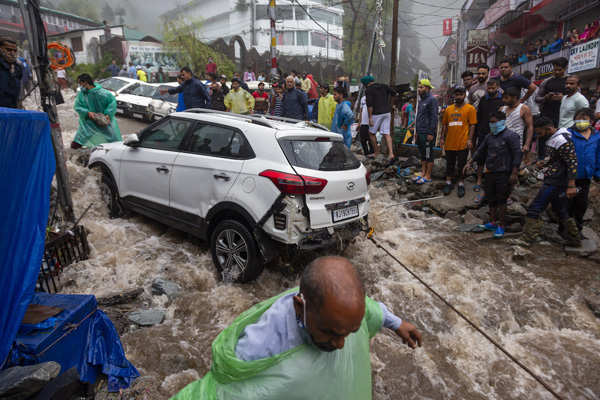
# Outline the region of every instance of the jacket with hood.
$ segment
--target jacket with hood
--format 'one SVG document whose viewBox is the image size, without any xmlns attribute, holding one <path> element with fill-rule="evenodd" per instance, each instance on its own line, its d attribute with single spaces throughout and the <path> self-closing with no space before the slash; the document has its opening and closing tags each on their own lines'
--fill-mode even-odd
<svg viewBox="0 0 600 400">
<path fill-rule="evenodd" d="M 569 129 L 573 143 L 574 144 L 578 162 L 577 179 L 590 179 L 594 177 L 600 178 L 600 131 L 595 131 L 592 126 L 592 133 L 588 140 L 575 129 Z"/>
</svg>

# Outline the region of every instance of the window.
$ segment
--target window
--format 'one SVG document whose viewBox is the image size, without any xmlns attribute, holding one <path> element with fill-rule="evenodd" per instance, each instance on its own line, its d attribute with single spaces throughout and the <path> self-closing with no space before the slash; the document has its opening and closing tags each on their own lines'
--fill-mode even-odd
<svg viewBox="0 0 600 400">
<path fill-rule="evenodd" d="M 315 170 L 328 171 L 335 171 L 352 170 L 360 167 L 360 162 L 354 155 L 341 141 L 331 141 L 321 142 L 305 140 L 280 140 L 281 146 L 287 158 L 293 166 Z"/>
<path fill-rule="evenodd" d="M 256 13 L 256 20 L 266 20 L 270 19 L 269 14 L 269 9 L 268 5 L 256 5 L 256 9 L 255 7 Z"/>
<path fill-rule="evenodd" d="M 280 45 L 294 45 L 294 31 L 281 31 L 277 32 L 277 39 L 278 37 L 277 44 Z"/>
<path fill-rule="evenodd" d="M 296 34 L 296 45 L 299 46 L 308 46 L 309 44 L 308 35 L 308 31 L 297 31 Z"/>
<path fill-rule="evenodd" d="M 276 19 L 279 20 L 293 20 L 293 11 L 292 6 L 278 6 L 276 9 Z"/>
<path fill-rule="evenodd" d="M 155 91 L 156 91 L 156 87 L 150 85 L 144 84 L 140 84 L 138 85 L 134 85 L 134 86 L 131 91 L 129 88 L 122 92 L 128 91 L 127 92 L 127 93 L 138 96 L 147 97 L 152 97 Z"/>
<path fill-rule="evenodd" d="M 179 151 L 179 147 L 192 123 L 190 121 L 173 118 L 168 118 L 157 125 L 145 130 L 142 134 L 140 147 L 170 151 Z"/>
<path fill-rule="evenodd" d="M 310 8 L 310 14 L 318 21 L 325 24 L 342 25 L 342 19 L 340 15 L 326 10 L 315 8 Z"/>
<path fill-rule="evenodd" d="M 326 46 L 326 42 L 327 38 L 326 34 L 318 32 L 311 32 L 311 42 L 312 46 L 325 48 Z"/>
<path fill-rule="evenodd" d="M 71 48 L 72 48 L 74 52 L 79 52 L 83 51 L 82 38 L 83 37 L 74 37 L 72 38 L 71 39 Z"/>
<path fill-rule="evenodd" d="M 199 124 L 194 130 L 191 135 L 188 148 L 194 153 L 218 157 L 246 159 L 253 157 L 253 152 L 245 137 L 238 132 L 230 128 L 204 124 Z"/>
<path fill-rule="evenodd" d="M 307 17 L 306 13 L 301 7 L 297 6 L 294 7 L 295 11 L 295 19 L 298 20 L 303 20 L 307 19 Z"/>
<path fill-rule="evenodd" d="M 331 36 L 329 37 L 330 43 L 330 48 L 337 50 L 341 50 L 343 49 L 342 44 L 342 40 L 338 38 Z"/>
<path fill-rule="evenodd" d="M 123 87 L 128 84 L 128 82 L 124 80 L 115 78 L 106 78 L 108 79 L 101 80 L 97 82 L 102 87 L 105 89 L 114 91 L 115 92 L 122 88 Z"/>
</svg>

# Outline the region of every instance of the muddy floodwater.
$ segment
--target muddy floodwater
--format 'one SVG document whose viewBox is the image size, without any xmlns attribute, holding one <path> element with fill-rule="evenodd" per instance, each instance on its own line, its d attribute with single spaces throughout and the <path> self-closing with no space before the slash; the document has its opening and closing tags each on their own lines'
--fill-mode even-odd
<svg viewBox="0 0 600 400">
<path fill-rule="evenodd" d="M 600 399 L 600 322 L 586 306 L 583 297 L 586 290 L 600 283 L 600 265 L 590 260 L 565 256 L 561 249 L 552 245 L 537 245 L 525 256 L 509 241 L 475 241 L 473 234 L 458 233 L 451 221 L 400 206 L 385 210 L 392 201 L 387 188 L 371 185 L 371 221 L 379 240 L 441 294 L 549 384 L 565 399 Z M 62 278 L 67 293 L 91 293 L 99 295 L 140 286 L 145 291 L 131 309 L 158 308 L 166 310 L 166 318 L 162 324 L 147 329 L 130 325 L 124 318 L 118 323 L 127 356 L 142 374 L 125 398 L 162 399 L 170 397 L 188 383 L 203 376 L 210 367 L 212 339 L 240 313 L 255 303 L 297 284 L 297 265 L 269 268 L 253 283 L 241 285 L 223 283 L 218 281 L 207 246 L 184 234 L 140 216 L 110 220 L 99 196 L 98 175 L 69 160 L 68 167 L 73 186 L 77 216 L 93 201 L 93 206 L 82 222 L 88 230 L 92 253 L 90 259 L 69 267 Z M 553 399 L 547 391 L 475 331 L 372 243 L 362 236 L 356 238 L 344 253 L 359 270 L 370 296 L 385 303 L 394 313 L 418 326 L 423 334 L 424 346 L 414 351 L 404 346 L 399 338 L 385 329 L 372 341 L 373 397 L 378 400 L 402 399 Z M 183 289 L 183 294 L 171 301 L 165 296 L 151 295 L 151 282 L 159 277 L 178 283 Z M 74 137 L 77 121 L 71 108 L 72 96 L 66 95 L 67 104 L 59 106 L 66 145 Z"/>
</svg>

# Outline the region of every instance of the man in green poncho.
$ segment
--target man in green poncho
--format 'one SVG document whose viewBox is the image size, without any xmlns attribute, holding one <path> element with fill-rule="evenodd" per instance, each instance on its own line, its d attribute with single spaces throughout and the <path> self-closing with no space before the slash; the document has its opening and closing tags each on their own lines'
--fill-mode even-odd
<svg viewBox="0 0 600 400">
<path fill-rule="evenodd" d="M 370 355 L 370 339 L 384 326 L 395 331 L 411 349 L 421 345 L 421 335 L 415 326 L 395 316 L 384 305 L 365 296 L 364 289 L 356 270 L 347 259 L 340 257 L 323 257 L 315 260 L 304 270 L 299 289 L 295 288 L 260 303 L 243 313 L 215 339 L 212 345 L 212 367 L 204 378 L 188 385 L 172 399 L 177 400 L 201 399 L 206 400 L 278 400 L 325 399 L 368 400 L 372 397 Z"/>
<path fill-rule="evenodd" d="M 102 143 L 122 141 L 121 134 L 115 117 L 116 111 L 116 100 L 112 93 L 97 84 L 94 84 L 92 77 L 88 74 L 80 74 L 77 79 L 80 89 L 75 101 L 74 110 L 79 114 L 79 125 L 76 136 L 71 144 L 71 148 L 92 147 Z"/>
</svg>

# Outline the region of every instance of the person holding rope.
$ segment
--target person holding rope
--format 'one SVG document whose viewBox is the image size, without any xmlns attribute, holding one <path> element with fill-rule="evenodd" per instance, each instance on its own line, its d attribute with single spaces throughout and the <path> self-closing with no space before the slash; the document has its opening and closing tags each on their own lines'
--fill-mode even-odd
<svg viewBox="0 0 600 400">
<path fill-rule="evenodd" d="M 521 162 L 522 154 L 519 135 L 506 127 L 506 116 L 502 111 L 496 110 L 489 115 L 489 129 L 490 133 L 484 136 L 483 140 L 464 168 L 463 174 L 470 168 L 473 162 L 483 167 L 485 179 L 485 191 L 490 211 L 490 221 L 482 226 L 486 230 L 493 231 L 495 239 L 504 237 L 506 223 L 505 216 L 507 200 L 510 192 L 510 186 L 517 183 L 519 166 Z"/>
<path fill-rule="evenodd" d="M 384 327 L 393 331 L 412 349 L 422 346 L 422 336 L 414 325 L 395 316 L 382 304 L 365 295 L 364 287 L 357 271 L 347 258 L 329 256 L 315 259 L 304 269 L 299 288 L 294 288 L 254 306 L 242 314 L 216 338 L 212 345 L 213 355 L 211 370 L 201 380 L 191 383 L 176 395 L 172 400 L 211 399 L 316 399 L 368 400 L 372 398 L 372 386 L 370 352 L 370 339 Z"/>
</svg>

